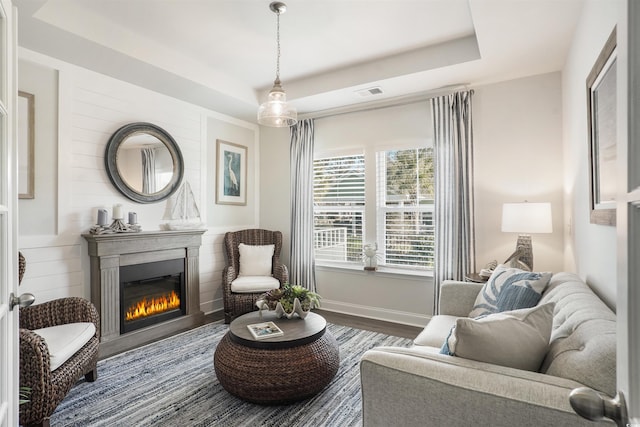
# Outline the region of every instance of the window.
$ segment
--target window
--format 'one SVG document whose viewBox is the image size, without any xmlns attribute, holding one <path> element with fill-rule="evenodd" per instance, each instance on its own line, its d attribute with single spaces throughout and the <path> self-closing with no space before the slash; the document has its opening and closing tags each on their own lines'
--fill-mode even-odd
<svg viewBox="0 0 640 427">
<path fill-rule="evenodd" d="M 377 226 L 379 246 L 382 250 L 381 264 L 389 266 L 410 266 L 416 268 L 433 269 L 434 228 L 433 215 L 434 187 L 433 160 L 433 148 L 420 148 L 418 149 L 392 150 L 377 153 Z"/>
<path fill-rule="evenodd" d="M 365 154 L 338 156 L 316 159 L 314 163 L 314 236 L 316 260 L 320 263 L 347 262 L 362 264 L 362 248 L 365 236 L 378 242 L 379 265 L 394 268 L 433 269 L 434 224 L 433 219 L 433 203 L 434 185 L 432 148 L 418 148 L 381 151 L 371 155 L 375 161 L 365 165 Z M 375 168 L 376 187 L 366 192 L 365 183 L 365 167 Z M 365 230 L 366 219 L 365 201 L 368 206 L 375 206 L 375 210 L 368 210 L 373 217 L 369 218 L 369 222 L 376 225 L 375 230 Z"/>
<path fill-rule="evenodd" d="M 363 237 L 365 198 L 365 174 L 364 156 L 360 154 L 319 159 L 314 161 L 314 243 L 316 260 L 323 261 L 359 262 L 361 258 Z"/>
</svg>

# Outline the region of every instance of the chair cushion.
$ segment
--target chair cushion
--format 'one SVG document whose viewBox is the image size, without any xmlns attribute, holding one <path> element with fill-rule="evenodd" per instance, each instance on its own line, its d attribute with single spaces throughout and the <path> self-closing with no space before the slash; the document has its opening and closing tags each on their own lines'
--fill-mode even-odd
<svg viewBox="0 0 640 427">
<path fill-rule="evenodd" d="M 442 346 L 441 353 L 493 364 L 531 371 L 538 371 L 548 351 L 555 303 L 551 302 L 531 308 L 492 314 L 477 319 L 465 318 L 459 318 Z"/>
<path fill-rule="evenodd" d="M 509 267 L 501 264 L 494 271 L 478 295 L 469 317 L 475 317 L 500 312 L 532 307 L 538 303 L 544 290 L 547 286 L 552 275 L 552 272 L 537 273 Z"/>
<path fill-rule="evenodd" d="M 237 293 L 249 293 L 264 292 L 281 287 L 278 279 L 270 276 L 242 276 L 235 279 L 231 284 L 231 291 Z"/>
<path fill-rule="evenodd" d="M 275 249 L 275 245 L 247 245 L 241 242 L 238 246 L 240 256 L 239 261 L 240 267 L 239 276 L 270 276 L 272 273 L 272 261 Z"/>
<path fill-rule="evenodd" d="M 42 337 L 46 341 L 50 356 L 50 370 L 53 371 L 59 367 L 75 354 L 79 350 L 95 335 L 96 329 L 94 323 L 90 322 L 80 322 L 76 323 L 71 323 L 33 330 L 33 332 Z"/>
</svg>

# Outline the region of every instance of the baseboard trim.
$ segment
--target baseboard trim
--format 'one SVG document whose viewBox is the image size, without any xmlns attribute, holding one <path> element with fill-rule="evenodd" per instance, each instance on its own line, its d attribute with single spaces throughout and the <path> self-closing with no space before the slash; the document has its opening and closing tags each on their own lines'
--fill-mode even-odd
<svg viewBox="0 0 640 427">
<path fill-rule="evenodd" d="M 322 299 L 321 304 L 322 310 L 330 311 L 338 313 L 362 317 L 377 320 L 390 322 L 423 328 L 431 319 L 431 315 L 423 315 L 415 313 L 406 312 L 384 309 L 377 307 L 372 307 Z"/>
</svg>

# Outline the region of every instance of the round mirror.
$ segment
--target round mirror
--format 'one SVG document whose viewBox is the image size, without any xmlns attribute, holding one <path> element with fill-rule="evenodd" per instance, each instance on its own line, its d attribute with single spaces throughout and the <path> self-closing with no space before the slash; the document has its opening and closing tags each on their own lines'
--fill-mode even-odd
<svg viewBox="0 0 640 427">
<path fill-rule="evenodd" d="M 176 191 L 182 179 L 184 172 L 183 158 L 177 143 L 166 131 L 156 125 L 141 122 L 128 124 L 117 130 L 108 141 L 105 154 L 105 164 L 107 172 L 111 181 L 120 192 L 130 199 L 140 203 L 150 203 L 164 200 Z"/>
</svg>

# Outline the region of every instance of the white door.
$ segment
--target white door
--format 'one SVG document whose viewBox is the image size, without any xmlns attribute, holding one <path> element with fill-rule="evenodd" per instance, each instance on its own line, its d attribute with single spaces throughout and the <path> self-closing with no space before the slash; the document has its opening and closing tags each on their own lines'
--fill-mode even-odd
<svg viewBox="0 0 640 427">
<path fill-rule="evenodd" d="M 18 425 L 18 316 L 17 309 L 11 309 L 10 294 L 17 295 L 17 225 L 16 221 L 17 209 L 17 144 L 14 136 L 15 120 L 13 113 L 16 101 L 15 44 L 14 12 L 10 0 L 0 0 L 0 427 L 12 427 Z"/>
<path fill-rule="evenodd" d="M 618 323 L 617 368 L 617 383 L 626 400 L 629 418 L 627 426 L 640 426 L 640 221 L 640 89 L 637 78 L 640 74 L 640 2 L 633 0 L 623 0 L 618 2 L 620 6 L 620 16 L 618 24 L 618 97 L 618 160 L 619 171 L 617 212 L 618 260 L 617 319 Z"/>
</svg>

